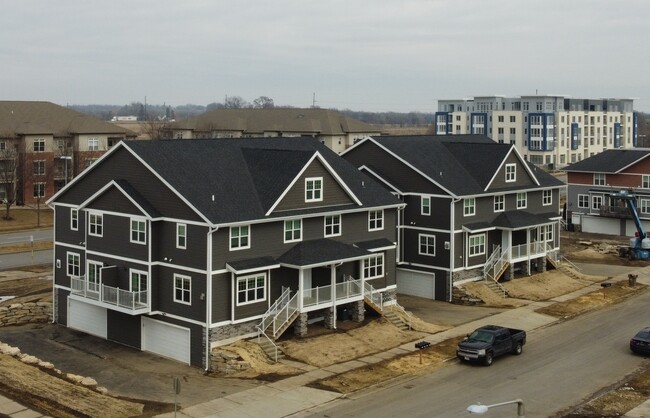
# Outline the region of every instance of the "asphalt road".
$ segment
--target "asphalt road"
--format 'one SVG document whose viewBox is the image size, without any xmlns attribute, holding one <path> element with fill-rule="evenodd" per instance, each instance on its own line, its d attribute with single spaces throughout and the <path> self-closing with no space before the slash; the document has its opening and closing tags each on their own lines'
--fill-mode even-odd
<svg viewBox="0 0 650 418">
<path fill-rule="evenodd" d="M 526 417 L 547 417 L 575 404 L 599 390 L 619 380 L 639 367 L 645 358 L 630 353 L 628 346 L 629 338 L 641 328 L 650 325 L 648 311 L 650 304 L 650 291 L 621 303 L 559 324 L 530 333 L 522 356 L 508 356 L 497 359 L 491 367 L 454 363 L 425 376 L 401 381 L 383 389 L 373 390 L 338 401 L 326 409 L 320 409 L 308 416 L 333 417 L 449 417 L 468 416 L 467 407 L 478 402 L 492 404 L 520 398 L 525 401 Z M 511 405 L 488 411 L 487 416 L 516 416 L 516 406 Z"/>
<path fill-rule="evenodd" d="M 24 243 L 30 242 L 33 239 L 35 242 L 40 241 L 49 241 L 53 240 L 53 228 L 48 228 L 46 229 L 30 230 L 24 231 L 5 233 L 0 234 L 0 245 L 6 245 Z"/>
<path fill-rule="evenodd" d="M 49 264 L 53 264 L 53 250 L 40 250 L 42 251 L 26 252 L 7 254 L 0 255 L 0 270 L 8 270 L 27 266 Z"/>
</svg>

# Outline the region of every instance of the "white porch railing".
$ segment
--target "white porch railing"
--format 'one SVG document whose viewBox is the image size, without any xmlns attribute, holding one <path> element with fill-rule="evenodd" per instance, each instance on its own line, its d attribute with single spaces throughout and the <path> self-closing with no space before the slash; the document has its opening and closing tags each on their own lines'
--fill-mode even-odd
<svg viewBox="0 0 650 418">
<path fill-rule="evenodd" d="M 512 246 L 511 251 L 511 260 L 514 260 L 523 258 L 541 256 L 546 254 L 546 248 L 547 242 L 542 242 L 536 241 L 530 243 Z"/>
<path fill-rule="evenodd" d="M 148 302 L 148 290 L 135 292 L 126 290 L 97 283 L 91 283 L 86 280 L 85 276 L 75 276 L 71 278 L 71 293 L 79 296 L 122 308 L 133 311 L 140 310 L 145 310 L 149 307 Z"/>
<path fill-rule="evenodd" d="M 503 268 L 510 260 L 508 256 L 509 254 L 509 250 L 510 249 L 506 248 L 502 251 L 499 245 L 493 252 L 484 266 L 484 273 L 483 275 L 485 279 L 497 280 L 498 279 L 497 275 L 503 270 Z"/>
<path fill-rule="evenodd" d="M 383 310 L 383 294 L 375 289 L 370 283 L 366 282 L 364 284 L 364 297 L 368 299 L 370 302 L 376 306 L 381 310 Z"/>
<path fill-rule="evenodd" d="M 362 280 L 349 279 L 342 282 L 334 284 L 334 288 L 330 285 L 312 288 L 303 290 L 303 308 L 309 308 L 320 305 L 331 305 L 333 300 L 332 295 L 332 287 L 335 291 L 334 295 L 336 301 L 358 297 L 363 295 L 361 284 Z"/>
</svg>

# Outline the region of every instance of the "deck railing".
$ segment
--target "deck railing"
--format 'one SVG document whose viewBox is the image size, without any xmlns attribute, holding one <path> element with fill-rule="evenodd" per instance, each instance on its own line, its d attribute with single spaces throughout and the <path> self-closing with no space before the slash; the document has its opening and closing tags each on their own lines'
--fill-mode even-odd
<svg viewBox="0 0 650 418">
<path fill-rule="evenodd" d="M 148 308 L 148 290 L 134 292 L 98 283 L 88 282 L 85 276 L 73 276 L 71 279 L 71 292 L 72 294 L 129 310 L 134 311 Z"/>
</svg>

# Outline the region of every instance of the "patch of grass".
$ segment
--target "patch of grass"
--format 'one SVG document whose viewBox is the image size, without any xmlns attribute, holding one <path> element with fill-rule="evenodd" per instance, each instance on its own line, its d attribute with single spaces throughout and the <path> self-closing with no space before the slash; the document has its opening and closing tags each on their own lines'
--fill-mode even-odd
<svg viewBox="0 0 650 418">
<path fill-rule="evenodd" d="M 11 219 L 5 219 L 5 214 L 4 207 L 0 205 L 0 232 L 9 232 L 30 229 L 52 227 L 53 225 L 53 211 L 47 207 L 41 207 L 40 212 L 40 227 L 39 224 L 39 215 L 37 209 L 11 207 L 9 215 Z"/>
</svg>

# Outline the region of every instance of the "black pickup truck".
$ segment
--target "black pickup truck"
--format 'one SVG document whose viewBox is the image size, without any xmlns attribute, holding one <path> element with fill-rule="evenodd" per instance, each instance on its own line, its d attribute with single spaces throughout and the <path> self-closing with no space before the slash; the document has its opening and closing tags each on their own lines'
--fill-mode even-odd
<svg viewBox="0 0 650 418">
<path fill-rule="evenodd" d="M 458 344 L 457 351 L 457 357 L 462 361 L 479 361 L 489 367 L 492 363 L 494 358 L 507 353 L 511 353 L 517 355 L 521 354 L 526 340 L 526 332 L 523 330 L 508 328 L 492 325 L 487 325 L 477 329 Z"/>
</svg>

